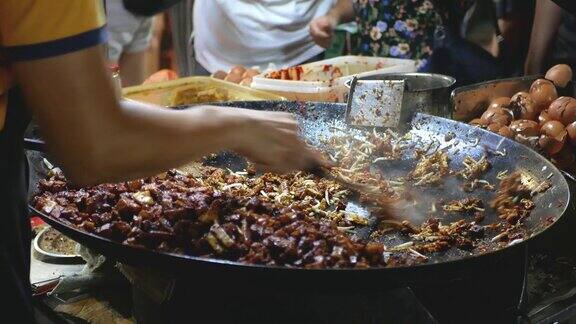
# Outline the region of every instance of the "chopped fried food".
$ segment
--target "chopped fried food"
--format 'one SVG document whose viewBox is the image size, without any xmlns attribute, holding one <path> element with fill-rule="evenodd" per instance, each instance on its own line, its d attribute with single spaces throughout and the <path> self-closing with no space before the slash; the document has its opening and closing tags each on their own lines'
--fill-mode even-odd
<svg viewBox="0 0 576 324">
<path fill-rule="evenodd" d="M 466 181 L 463 185 L 462 187 L 463 191 L 468 192 L 472 192 L 477 188 L 483 188 L 484 190 L 493 191 L 495 187 L 491 183 L 486 180 L 478 179 L 474 179 L 471 181 Z"/>
<path fill-rule="evenodd" d="M 477 162 L 472 156 L 466 156 L 463 162 L 464 168 L 457 174 L 466 180 L 470 180 L 477 179 L 485 172 L 489 169 L 491 165 L 485 156 L 482 156 Z"/>
<path fill-rule="evenodd" d="M 375 161 L 381 158 L 392 159 L 399 158 L 402 151 L 403 147 L 400 143 L 403 139 L 390 130 L 383 133 L 379 133 L 374 130 L 371 132 L 366 132 L 360 135 L 352 136 L 349 134 L 338 136 L 334 136 L 327 140 L 323 140 L 328 149 L 328 156 L 330 160 L 339 166 L 332 167 L 330 172 L 337 178 L 351 184 L 349 187 L 359 188 L 357 192 L 360 196 L 360 200 L 362 203 L 380 207 L 379 215 L 383 217 L 391 217 L 389 214 L 389 205 L 399 199 L 393 187 L 378 174 L 370 173 L 370 165 Z M 376 156 L 380 157 L 375 159 Z"/>
<path fill-rule="evenodd" d="M 367 226 L 369 223 L 368 219 L 365 217 L 361 216 L 357 214 L 351 213 L 346 213 L 345 215 L 345 219 L 349 222 L 356 225 Z"/>
<path fill-rule="evenodd" d="M 412 235 L 412 239 L 417 242 L 413 248 L 422 253 L 431 253 L 444 251 L 452 247 L 457 247 L 464 250 L 471 250 L 481 243 L 481 240 L 484 236 L 484 228 L 475 224 L 474 222 L 468 222 L 461 220 L 444 225 L 436 218 L 431 218 L 421 225 L 419 233 Z"/>
<path fill-rule="evenodd" d="M 410 222 L 406 220 L 402 221 L 390 219 L 382 219 L 379 225 L 381 229 L 392 228 L 398 230 L 403 233 L 407 234 L 418 233 L 420 232 L 420 229 L 411 224 Z"/>
<path fill-rule="evenodd" d="M 449 162 L 447 154 L 441 151 L 439 151 L 427 156 L 422 156 L 413 171 L 409 173 L 409 178 L 415 181 L 414 186 L 431 185 L 437 185 L 442 183 L 443 177 L 447 175 L 449 171 Z"/>
<path fill-rule="evenodd" d="M 496 210 L 498 217 L 512 225 L 516 224 L 529 215 L 534 205 L 531 199 L 531 191 L 527 186 L 522 183 L 522 177 L 519 172 L 515 172 L 501 180 L 496 197 L 491 202 L 491 207 Z"/>
<path fill-rule="evenodd" d="M 481 211 L 479 212 L 484 212 L 483 204 L 482 200 L 478 198 L 464 198 L 464 199 L 452 201 L 442 206 L 444 211 L 455 212 L 467 213 Z"/>
<path fill-rule="evenodd" d="M 462 170 L 457 173 L 457 175 L 465 180 L 463 187 L 463 190 L 467 192 L 471 192 L 480 187 L 486 190 L 493 190 L 494 186 L 487 181 L 479 178 L 491 167 L 491 165 L 486 157 L 487 156 L 482 156 L 478 161 L 470 156 L 466 156 L 463 162 L 464 166 Z"/>
<path fill-rule="evenodd" d="M 169 106 L 174 106 L 198 103 L 212 102 L 225 101 L 230 100 L 230 95 L 226 89 L 212 88 L 214 89 L 204 89 L 197 85 L 185 85 L 175 89 L 169 101 Z"/>
<path fill-rule="evenodd" d="M 400 158 L 405 147 L 402 143 L 404 139 L 393 132 L 389 130 L 384 133 L 379 133 L 375 131 L 365 133 L 362 135 L 352 136 L 349 134 L 334 136 L 322 142 L 327 148 L 327 154 L 331 161 L 339 165 L 338 171 L 344 174 L 353 174 L 357 172 L 364 172 L 368 171 L 371 164 L 380 160 L 392 160 Z"/>
</svg>

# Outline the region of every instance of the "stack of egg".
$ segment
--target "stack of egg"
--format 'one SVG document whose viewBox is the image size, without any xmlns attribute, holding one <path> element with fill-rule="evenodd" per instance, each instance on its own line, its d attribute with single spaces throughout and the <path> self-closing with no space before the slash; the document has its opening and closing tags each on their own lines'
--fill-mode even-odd
<svg viewBox="0 0 576 324">
<path fill-rule="evenodd" d="M 220 79 L 242 85 L 250 86 L 253 77 L 261 73 L 258 68 L 247 68 L 241 65 L 237 65 L 232 67 L 228 73 L 220 70 L 213 73 L 211 76 L 215 78 Z"/>
<path fill-rule="evenodd" d="M 572 78 L 572 70 L 568 65 L 560 64 L 551 68 L 546 74 L 544 79 L 538 79 L 533 82 L 528 92 L 522 91 L 515 94 L 511 97 L 499 97 L 492 101 L 480 118 L 474 119 L 470 123 L 507 137 L 511 138 L 530 146 L 550 158 L 558 167 L 570 171 L 576 171 L 575 161 L 576 139 L 576 99 L 568 96 L 558 96 L 558 92 L 566 92 Z"/>
</svg>

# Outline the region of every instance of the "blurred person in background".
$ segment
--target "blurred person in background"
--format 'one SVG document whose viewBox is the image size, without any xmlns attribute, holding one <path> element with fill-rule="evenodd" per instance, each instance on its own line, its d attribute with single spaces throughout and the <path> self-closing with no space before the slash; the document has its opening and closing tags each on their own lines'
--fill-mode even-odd
<svg viewBox="0 0 576 324">
<path fill-rule="evenodd" d="M 126 10 L 122 0 L 106 0 L 107 29 L 108 33 L 107 51 L 108 59 L 111 64 L 118 64 L 120 68 L 120 74 L 123 87 L 141 84 L 149 74 L 147 62 L 147 52 L 151 45 L 153 26 L 153 17 L 148 17 L 136 15 Z"/>
<path fill-rule="evenodd" d="M 196 63 L 195 74 L 200 75 L 206 75 L 220 70 L 227 71 L 235 65 L 242 65 L 248 67 L 257 66 L 263 71 L 271 62 L 280 67 L 297 65 L 310 60 L 318 60 L 325 49 L 316 45 L 308 32 L 308 26 L 311 20 L 317 17 L 325 15 L 333 6 L 336 0 L 259 0 L 253 1 L 231 0 L 195 0 L 193 22 L 194 36 L 193 40 Z"/>
<path fill-rule="evenodd" d="M 194 72 L 194 63 L 195 65 L 192 43 L 193 25 L 192 16 L 194 0 L 184 0 L 171 7 L 168 11 L 170 28 L 172 35 L 173 45 L 178 74 L 182 77 L 186 77 L 192 75 Z"/>
<path fill-rule="evenodd" d="M 498 33 L 494 4 L 490 1 L 457 0 L 441 1 L 419 0 L 338 0 L 335 6 L 325 15 L 313 20 L 310 26 L 310 34 L 317 44 L 324 47 L 330 46 L 334 29 L 338 24 L 354 20 L 357 22 L 359 35 L 355 53 L 360 55 L 403 58 L 417 60 L 419 71 L 443 73 L 454 76 L 461 85 L 496 78 L 503 74 L 496 58 L 499 54 Z"/>
<path fill-rule="evenodd" d="M 530 39 L 530 35 L 526 31 L 531 29 L 535 7 L 535 0 L 493 0 L 495 4 L 499 30 L 502 37 L 500 44 L 500 58 L 502 65 L 506 70 L 506 76 L 518 76 L 523 74 L 524 70 L 524 64 Z"/>
<path fill-rule="evenodd" d="M 576 68 L 576 16 L 572 13 L 564 9 L 559 4 L 563 6 L 567 9 L 574 8 L 574 0 L 571 5 L 568 1 L 562 1 L 542 0 L 536 0 L 536 8 L 529 48 L 524 68 L 525 75 L 543 74 L 550 67 L 556 64 L 563 63 L 570 65 L 574 71 Z"/>
<path fill-rule="evenodd" d="M 435 34 L 450 17 L 451 13 L 448 9 L 453 9 L 454 5 L 446 3 L 438 7 L 433 1 L 424 0 L 410 1 L 400 0 L 368 1 L 364 0 L 339 0 L 336 6 L 332 8 L 328 14 L 313 21 L 310 27 L 310 32 L 316 43 L 326 48 L 330 43 L 333 29 L 337 25 L 346 21 L 357 20 L 359 35 L 356 51 L 360 55 L 407 58 L 419 61 L 421 66 L 426 65 L 433 51 Z M 461 16 L 471 5 L 471 1 L 456 2 Z"/>
<path fill-rule="evenodd" d="M 156 15 L 152 17 L 152 24 L 150 42 L 145 54 L 146 72 L 146 77 L 160 70 L 161 66 L 162 56 L 162 49 L 163 35 L 165 31 L 165 14 L 161 13 Z"/>
</svg>

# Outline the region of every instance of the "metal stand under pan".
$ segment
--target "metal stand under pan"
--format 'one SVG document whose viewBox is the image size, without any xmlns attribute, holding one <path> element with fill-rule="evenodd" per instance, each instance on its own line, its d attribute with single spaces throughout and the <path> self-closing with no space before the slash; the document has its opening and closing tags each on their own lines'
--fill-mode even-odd
<svg viewBox="0 0 576 324">
<path fill-rule="evenodd" d="M 176 289 L 168 302 L 160 306 L 150 302 L 143 293 L 134 290 L 135 317 L 139 323 L 153 323 L 145 319 L 156 318 L 163 318 L 165 322 L 176 323 L 186 318 L 191 318 L 200 323 L 334 323 L 403 323 L 426 324 L 438 323 L 422 305 L 409 288 L 399 288 L 391 290 L 382 289 L 368 294 L 332 293 L 328 294 L 315 291 L 313 286 L 300 292 L 278 290 L 274 291 L 261 291 L 256 287 L 250 291 L 234 291 L 232 287 L 226 290 L 218 290 L 207 288 L 203 285 L 198 288 L 197 281 L 179 282 Z M 210 280 L 217 281 L 217 277 Z"/>
<path fill-rule="evenodd" d="M 567 211 L 562 219 L 554 227 L 539 238 L 528 244 L 529 253 L 528 260 L 527 282 L 524 301 L 521 310 L 520 323 L 565 323 L 568 319 L 571 324 L 576 318 L 576 249 L 576 237 L 574 233 L 576 226 L 576 203 L 571 201 Z M 576 182 L 569 180 L 570 190 L 572 194 L 576 193 Z"/>
</svg>

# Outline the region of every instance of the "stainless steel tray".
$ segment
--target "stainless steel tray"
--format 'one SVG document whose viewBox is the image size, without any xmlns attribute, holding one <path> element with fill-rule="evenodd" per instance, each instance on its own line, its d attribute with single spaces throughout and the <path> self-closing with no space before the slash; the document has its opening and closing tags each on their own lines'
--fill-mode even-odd
<svg viewBox="0 0 576 324">
<path fill-rule="evenodd" d="M 504 96 L 511 96 L 517 92 L 522 91 L 528 91 L 533 81 L 541 77 L 543 77 L 538 75 L 526 76 L 488 81 L 467 86 L 459 87 L 452 91 L 451 96 L 453 106 L 452 119 L 466 122 L 478 117 L 483 113 L 493 99 Z"/>
<path fill-rule="evenodd" d="M 452 119 L 459 121 L 466 122 L 479 117 L 487 108 L 489 104 L 493 99 L 504 96 L 510 97 L 520 91 L 528 91 L 532 83 L 539 78 L 544 78 L 540 75 L 532 75 L 530 76 L 493 80 L 457 88 L 451 92 L 451 98 L 453 106 Z M 576 85 L 571 85 L 565 89 L 558 95 L 565 95 L 576 96 Z M 566 177 L 576 183 L 576 175 L 571 172 L 560 170 Z"/>
</svg>

